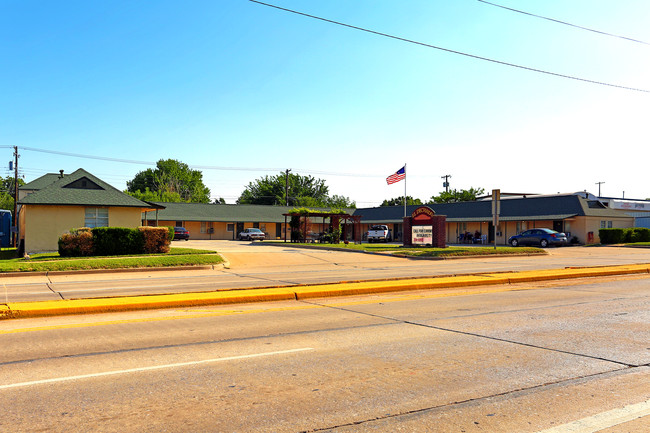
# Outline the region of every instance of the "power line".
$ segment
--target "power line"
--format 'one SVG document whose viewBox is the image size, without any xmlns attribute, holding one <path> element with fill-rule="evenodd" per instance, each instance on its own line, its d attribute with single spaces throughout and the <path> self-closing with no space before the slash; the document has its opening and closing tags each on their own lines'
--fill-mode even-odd
<svg viewBox="0 0 650 433">
<path fill-rule="evenodd" d="M 584 30 L 608 36 L 622 39 L 630 41 L 647 45 L 650 45 L 650 43 L 635 39 L 619 35 L 617 35 L 589 28 L 578 25 L 543 16 L 527 12 L 482 0 L 476 0 L 482 3 L 504 9 L 526 15 L 554 22 L 565 25 Z"/>
<path fill-rule="evenodd" d="M 646 93 L 650 93 L 650 90 L 635 88 L 614 84 L 592 80 L 574 76 L 552 72 L 489 58 L 437 46 L 405 38 L 364 28 L 332 20 L 281 7 L 256 0 L 248 0 L 254 3 L 299 15 L 318 20 L 385 37 L 405 42 L 439 50 L 472 58 L 521 69 L 553 76 L 585 82 L 593 84 Z"/>
<path fill-rule="evenodd" d="M 44 153 L 80 158 L 106 161 L 122 163 L 156 166 L 157 162 L 124 159 L 84 154 L 57 151 L 21 146 L 21 150 Z M 284 172 L 285 168 L 241 167 L 215 166 L 194 165 L 187 165 L 194 169 L 228 171 L 271 172 Z M 383 175 L 375 174 L 331 172 L 315 170 L 297 169 L 295 170 L 308 174 L 329 175 L 333 176 L 354 177 L 366 177 L 375 178 L 384 177 Z M 13 146 L 0 146 L 0 148 L 10 148 Z"/>
</svg>

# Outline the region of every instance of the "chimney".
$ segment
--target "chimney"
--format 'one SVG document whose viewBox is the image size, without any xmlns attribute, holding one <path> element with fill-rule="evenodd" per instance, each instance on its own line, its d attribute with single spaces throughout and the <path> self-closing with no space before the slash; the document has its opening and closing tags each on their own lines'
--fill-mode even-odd
<svg viewBox="0 0 650 433">
<path fill-rule="evenodd" d="M 64 176 L 64 170 L 59 170 L 60 174 L 59 178 L 63 178 Z"/>
</svg>

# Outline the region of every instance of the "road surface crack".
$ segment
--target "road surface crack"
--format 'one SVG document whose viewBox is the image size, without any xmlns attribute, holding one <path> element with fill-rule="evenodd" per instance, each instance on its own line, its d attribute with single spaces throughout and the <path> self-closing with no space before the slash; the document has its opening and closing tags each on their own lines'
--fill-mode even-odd
<svg viewBox="0 0 650 433">
<path fill-rule="evenodd" d="M 631 364 L 624 362 L 586 354 L 548 347 L 492 336 L 480 334 L 472 332 L 426 324 L 375 314 L 337 306 L 332 306 L 304 301 L 303 302 L 353 313 L 360 314 L 404 324 L 415 326 L 463 335 L 496 341 L 532 348 L 559 353 L 595 360 L 608 362 L 628 367 L 639 367 L 639 365 Z"/>
<path fill-rule="evenodd" d="M 327 431 L 332 431 L 341 428 L 364 424 L 418 414 L 444 409 L 456 406 L 465 406 L 478 403 L 482 401 L 510 397 L 535 391 L 560 386 L 569 383 L 586 381 L 604 376 L 626 372 L 630 368 L 619 369 L 560 380 L 532 386 L 502 392 L 485 396 L 452 402 L 403 412 L 354 421 L 334 426 L 299 431 L 302 433 L 313 433 Z"/>
<path fill-rule="evenodd" d="M 51 279 L 50 282 L 46 283 L 46 287 L 52 292 L 57 295 L 62 299 L 60 300 L 65 300 L 61 293 L 53 289 L 50 284 L 52 284 Z M 49 276 L 48 279 L 49 281 Z"/>
</svg>

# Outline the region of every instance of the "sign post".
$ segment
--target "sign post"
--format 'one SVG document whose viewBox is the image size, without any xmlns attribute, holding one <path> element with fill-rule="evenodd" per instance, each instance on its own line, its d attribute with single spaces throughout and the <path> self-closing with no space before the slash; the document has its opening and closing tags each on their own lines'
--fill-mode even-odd
<svg viewBox="0 0 650 433">
<path fill-rule="evenodd" d="M 493 189 L 492 194 L 492 211 L 494 234 L 494 249 L 498 248 L 497 247 L 497 228 L 499 223 L 500 207 L 500 189 Z"/>
</svg>

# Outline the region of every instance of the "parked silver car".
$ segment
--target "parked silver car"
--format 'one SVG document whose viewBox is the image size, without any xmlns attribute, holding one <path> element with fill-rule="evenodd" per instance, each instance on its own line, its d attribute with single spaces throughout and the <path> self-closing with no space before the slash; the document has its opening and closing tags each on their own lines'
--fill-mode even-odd
<svg viewBox="0 0 650 433">
<path fill-rule="evenodd" d="M 239 233 L 238 238 L 240 240 L 245 240 L 252 241 L 257 240 L 264 241 L 266 234 L 257 228 L 248 228 L 243 231 Z"/>
</svg>

